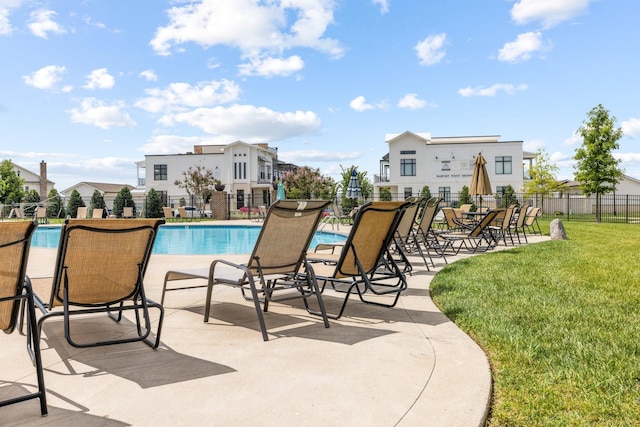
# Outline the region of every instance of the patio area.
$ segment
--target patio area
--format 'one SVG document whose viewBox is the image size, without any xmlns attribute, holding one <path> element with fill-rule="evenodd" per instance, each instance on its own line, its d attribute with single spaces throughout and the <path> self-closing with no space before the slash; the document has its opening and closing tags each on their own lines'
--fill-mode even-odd
<svg viewBox="0 0 640 427">
<path fill-rule="evenodd" d="M 72 348 L 65 340 L 61 321 L 45 322 L 42 347 L 49 415 L 41 418 L 37 399 L 1 408 L 2 425 L 133 426 L 158 425 L 251 425 L 274 426 L 322 425 L 435 426 L 477 426 L 483 424 L 491 394 L 491 380 L 488 362 L 481 349 L 435 308 L 429 296 L 430 279 L 445 265 L 440 258 L 434 258 L 438 267 L 427 272 L 420 257 L 410 257 L 415 269 L 408 279 L 409 288 L 392 309 L 363 304 L 352 297 L 343 316 L 325 329 L 319 317 L 309 315 L 297 301 L 294 306 L 272 303 L 265 319 L 271 341 L 263 342 L 252 302 L 244 301 L 239 290 L 215 286 L 210 322 L 203 323 L 206 287 L 167 293 L 161 344 L 156 351 L 141 343 L 82 349 Z M 25 349 L 25 337 L 16 333 L 3 338 L 3 356 L 0 367 L 0 400 L 18 389 L 34 390 L 35 372 Z M 146 295 L 159 302 L 166 270 L 208 266 L 214 256 L 152 255 L 145 281 Z M 56 249 L 31 248 L 28 271 L 40 296 L 48 296 Z M 81 332 L 92 333 L 97 327 L 115 330 L 113 322 L 104 316 L 83 323 Z M 342 300 L 329 290 L 323 296 L 329 312 Z M 223 256 L 226 260 L 245 261 L 247 256 Z M 529 237 L 530 244 L 549 237 Z M 448 257 L 450 263 L 469 254 Z"/>
</svg>

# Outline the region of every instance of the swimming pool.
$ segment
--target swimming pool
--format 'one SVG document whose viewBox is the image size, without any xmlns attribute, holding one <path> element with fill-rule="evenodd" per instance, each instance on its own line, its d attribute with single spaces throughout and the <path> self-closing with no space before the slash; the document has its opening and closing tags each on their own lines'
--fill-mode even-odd
<svg viewBox="0 0 640 427">
<path fill-rule="evenodd" d="M 251 254 L 261 228 L 260 226 L 225 225 L 218 226 L 207 225 L 162 225 L 159 230 L 154 246 L 153 253 L 158 254 L 184 255 Z M 31 245 L 35 247 L 58 248 L 61 227 L 52 227 L 42 226 L 37 228 L 32 238 Z M 317 232 L 311 243 L 311 247 L 321 243 L 328 243 L 345 241 L 345 236 L 336 233 L 326 232 Z"/>
</svg>

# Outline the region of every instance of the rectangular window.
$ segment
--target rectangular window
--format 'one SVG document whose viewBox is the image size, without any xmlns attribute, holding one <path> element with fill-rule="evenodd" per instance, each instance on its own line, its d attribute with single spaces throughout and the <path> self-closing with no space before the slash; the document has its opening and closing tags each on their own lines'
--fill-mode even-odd
<svg viewBox="0 0 640 427">
<path fill-rule="evenodd" d="M 243 162 L 243 179 L 247 180 L 247 175 L 246 171 L 247 167 L 247 163 L 245 162 Z"/>
<path fill-rule="evenodd" d="M 416 154 L 416 150 L 404 150 L 399 152 L 401 153 L 399 154 L 404 155 L 414 155 Z"/>
<path fill-rule="evenodd" d="M 404 196 L 405 200 L 413 195 L 412 188 L 410 187 L 405 187 L 404 190 Z"/>
<path fill-rule="evenodd" d="M 497 194 L 501 195 L 505 195 L 504 194 L 507 188 L 506 186 L 497 186 L 496 188 Z"/>
<path fill-rule="evenodd" d="M 162 190 L 157 192 L 161 200 L 163 206 L 168 206 L 168 196 L 167 191 Z"/>
<path fill-rule="evenodd" d="M 512 174 L 512 156 L 497 156 L 495 161 L 496 173 L 497 175 L 506 174 Z"/>
<path fill-rule="evenodd" d="M 167 165 L 165 164 L 158 164 L 154 165 L 154 180 L 158 181 L 161 180 L 167 180 Z"/>
<path fill-rule="evenodd" d="M 401 159 L 400 162 L 400 175 L 403 176 L 416 176 L 416 159 Z"/>
<path fill-rule="evenodd" d="M 444 202 L 450 202 L 451 200 L 451 192 L 450 187 L 439 187 L 438 192 L 440 198 L 442 198 Z"/>
<path fill-rule="evenodd" d="M 245 203 L 244 190 L 237 190 L 237 196 L 236 194 L 237 200 L 237 209 L 240 209 L 244 207 L 245 205 Z"/>
<path fill-rule="evenodd" d="M 270 192 L 267 190 L 262 190 L 262 201 L 264 205 L 268 206 L 270 205 L 269 194 Z"/>
</svg>

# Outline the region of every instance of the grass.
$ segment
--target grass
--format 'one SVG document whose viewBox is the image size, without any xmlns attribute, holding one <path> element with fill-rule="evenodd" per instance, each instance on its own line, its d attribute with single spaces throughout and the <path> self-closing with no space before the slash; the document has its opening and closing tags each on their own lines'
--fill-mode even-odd
<svg viewBox="0 0 640 427">
<path fill-rule="evenodd" d="M 635 225 L 564 222 L 569 240 L 547 242 L 465 259 L 443 269 L 432 281 L 431 292 L 437 306 L 486 351 L 492 367 L 494 387 L 490 426 L 640 425 L 640 269 L 637 262 L 640 257 L 640 227 Z"/>
</svg>

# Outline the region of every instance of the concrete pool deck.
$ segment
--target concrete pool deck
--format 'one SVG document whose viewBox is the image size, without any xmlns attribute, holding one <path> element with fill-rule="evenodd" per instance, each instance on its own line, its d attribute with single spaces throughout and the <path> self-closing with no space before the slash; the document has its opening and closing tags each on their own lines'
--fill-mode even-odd
<svg viewBox="0 0 640 427">
<path fill-rule="evenodd" d="M 355 298 L 349 302 L 344 316 L 325 329 L 320 318 L 308 315 L 297 302 L 294 306 L 272 303 L 265 319 L 271 341 L 263 342 L 252 303 L 243 300 L 239 291 L 225 287 L 214 288 L 211 322 L 203 323 L 206 288 L 167 293 L 161 346 L 156 351 L 140 343 L 85 349 L 72 348 L 65 342 L 61 321 L 46 322 L 42 342 L 49 415 L 41 418 L 38 401 L 34 400 L 0 408 L 0 425 L 133 426 L 169 425 L 352 426 L 480 426 L 484 422 L 491 395 L 491 376 L 488 361 L 482 350 L 435 307 L 429 295 L 429 282 L 445 263 L 435 257 L 436 268 L 428 272 L 418 257 L 411 258 L 415 270 L 408 278 L 409 288 L 392 309 L 363 304 Z M 26 353 L 24 336 L 15 333 L 2 338 L 3 354 L 0 366 L 0 400 L 12 393 L 35 389 L 35 372 Z M 165 272 L 170 269 L 208 266 L 214 256 L 153 255 L 145 279 L 146 295 L 159 302 Z M 47 295 L 57 250 L 32 247 L 28 270 L 40 295 Z M 82 322 L 88 334 L 97 327 L 115 330 L 113 322 L 101 317 Z M 330 310 L 338 304 L 338 297 L 327 290 L 323 297 Z M 530 244 L 549 239 L 537 236 L 529 238 Z M 246 255 L 224 257 L 245 262 Z M 449 261 L 470 255 L 456 256 Z"/>
</svg>

